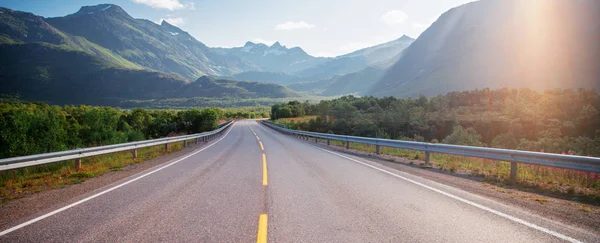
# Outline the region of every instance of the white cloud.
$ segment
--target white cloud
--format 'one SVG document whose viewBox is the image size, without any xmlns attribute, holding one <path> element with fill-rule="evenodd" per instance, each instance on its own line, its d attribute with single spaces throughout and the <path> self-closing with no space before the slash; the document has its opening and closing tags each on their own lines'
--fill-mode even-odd
<svg viewBox="0 0 600 243">
<path fill-rule="evenodd" d="M 277 41 L 269 40 L 265 40 L 260 38 L 256 38 L 252 41 L 255 43 L 262 43 L 270 46 L 276 42 Z"/>
<path fill-rule="evenodd" d="M 158 24 L 161 24 L 163 20 L 164 20 L 170 24 L 177 26 L 180 26 L 184 24 L 185 22 L 183 18 L 179 17 L 165 17 L 167 18 L 163 18 L 158 21 Z"/>
<path fill-rule="evenodd" d="M 133 0 L 134 2 L 147 5 L 153 8 L 160 8 L 167 9 L 173 11 L 173 10 L 186 8 L 191 10 L 195 10 L 195 5 L 193 2 L 185 3 L 185 4 L 180 2 L 180 0 Z"/>
<path fill-rule="evenodd" d="M 382 22 L 388 25 L 399 25 L 403 24 L 407 21 L 408 17 L 408 15 L 402 11 L 400 10 L 392 10 L 383 14 L 380 19 Z"/>
<path fill-rule="evenodd" d="M 294 21 L 287 21 L 289 22 L 282 23 L 275 26 L 275 30 L 286 30 L 305 29 L 311 29 L 315 27 L 315 26 L 304 21 L 292 22 Z"/>
</svg>

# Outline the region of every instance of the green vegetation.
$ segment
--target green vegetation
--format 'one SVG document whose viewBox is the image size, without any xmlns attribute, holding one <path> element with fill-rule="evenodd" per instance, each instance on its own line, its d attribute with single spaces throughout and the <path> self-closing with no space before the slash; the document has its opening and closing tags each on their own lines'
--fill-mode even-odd
<svg viewBox="0 0 600 243">
<path fill-rule="evenodd" d="M 24 103 L 16 102 L 0 102 L 0 158 L 20 156 L 58 151 L 78 148 L 113 144 L 182 134 L 197 133 L 215 129 L 219 120 L 235 118 L 262 117 L 264 113 L 255 112 L 251 109 L 238 109 L 226 110 L 215 108 L 177 110 L 146 110 L 142 109 L 122 110 L 118 108 L 90 106 L 53 106 L 41 103 Z"/>
<path fill-rule="evenodd" d="M 390 97 L 379 98 L 347 96 L 314 104 L 295 102 L 272 105 L 271 118 L 284 118 L 308 115 L 317 116 L 313 119 L 277 120 L 291 128 L 319 132 L 371 137 L 418 141 L 436 142 L 475 146 L 487 146 L 501 148 L 592 156 L 600 156 L 600 96 L 596 91 L 582 90 L 551 90 L 541 93 L 526 89 L 507 89 L 493 90 L 486 89 L 461 92 L 454 92 L 429 98 L 425 97 L 401 99 Z M 600 199 L 600 179 L 597 174 L 526 165 L 522 165 L 519 171 L 519 184 L 551 190 L 559 193 L 592 196 L 596 201 Z M 432 159 L 439 169 L 452 172 L 461 171 L 471 174 L 485 176 L 486 180 L 502 183 L 509 177 L 509 163 L 447 155 L 434 154 Z M 382 153 L 405 157 L 411 159 L 423 159 L 424 155 L 420 152 L 387 148 L 382 148 Z M 374 152 L 374 148 L 364 145 L 351 145 L 356 149 Z"/>
<path fill-rule="evenodd" d="M 53 106 L 41 103 L 24 103 L 14 100 L 5 100 L 0 103 L 0 158 L 20 156 L 66 150 L 76 148 L 106 145 L 161 137 L 203 132 L 216 129 L 218 121 L 237 118 L 260 118 L 268 114 L 268 107 L 262 107 L 227 109 L 212 108 L 179 110 L 148 110 L 142 109 L 122 110 L 118 108 L 91 106 Z M 144 161 L 166 153 L 181 150 L 182 144 L 171 144 L 168 151 L 164 151 L 164 146 L 157 146 L 138 150 L 138 158 L 133 159 L 130 152 L 122 152 L 86 158 L 81 162 L 85 165 L 76 171 L 73 160 L 15 170 L 0 172 L 0 200 L 5 201 L 38 191 L 80 183 L 87 179 L 112 171 L 122 170 L 127 165 Z"/>
</svg>

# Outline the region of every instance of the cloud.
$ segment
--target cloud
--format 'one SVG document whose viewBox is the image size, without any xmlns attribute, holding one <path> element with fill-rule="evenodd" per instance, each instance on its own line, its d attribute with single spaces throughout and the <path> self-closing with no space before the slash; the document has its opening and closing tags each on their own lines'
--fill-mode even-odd
<svg viewBox="0 0 600 243">
<path fill-rule="evenodd" d="M 383 14 L 380 19 L 382 22 L 388 25 L 399 25 L 403 24 L 407 21 L 408 17 L 408 15 L 402 11 L 400 10 L 392 10 Z"/>
<path fill-rule="evenodd" d="M 184 24 L 185 22 L 183 18 L 179 17 L 165 17 L 167 18 L 163 18 L 158 21 L 158 24 L 161 24 L 163 20 L 169 23 L 170 24 L 177 26 L 180 26 Z"/>
<path fill-rule="evenodd" d="M 275 30 L 286 30 L 305 29 L 311 29 L 315 27 L 315 26 L 304 21 L 292 22 L 294 21 L 287 21 L 289 22 L 282 23 L 275 26 Z"/>
<path fill-rule="evenodd" d="M 136 3 L 147 5 L 153 8 L 158 8 L 167 9 L 173 11 L 173 10 L 186 8 L 191 10 L 195 10 L 195 5 L 193 2 L 185 3 L 185 4 L 180 2 L 180 0 L 132 0 Z"/>
</svg>

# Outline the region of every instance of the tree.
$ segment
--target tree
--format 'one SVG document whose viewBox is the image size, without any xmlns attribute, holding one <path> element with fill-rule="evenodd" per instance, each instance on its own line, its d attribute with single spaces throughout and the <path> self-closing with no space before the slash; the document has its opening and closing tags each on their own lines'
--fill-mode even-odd
<svg viewBox="0 0 600 243">
<path fill-rule="evenodd" d="M 442 143 L 461 145 L 474 146 L 485 146 L 481 141 L 481 136 L 472 128 L 464 129 L 462 126 L 458 125 L 454 127 L 452 134 L 451 134 L 442 140 Z"/>
</svg>

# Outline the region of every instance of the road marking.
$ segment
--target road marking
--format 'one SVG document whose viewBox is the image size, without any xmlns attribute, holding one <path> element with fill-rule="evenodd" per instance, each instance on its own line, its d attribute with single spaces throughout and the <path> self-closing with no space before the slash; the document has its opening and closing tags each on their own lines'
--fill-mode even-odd
<svg viewBox="0 0 600 243">
<path fill-rule="evenodd" d="M 267 214 L 261 214 L 259 217 L 259 221 L 257 237 L 257 243 L 266 243 L 267 241 L 268 218 Z"/>
<path fill-rule="evenodd" d="M 90 200 L 112 191 L 131 183 L 164 169 L 180 162 L 186 159 L 207 149 L 216 144 L 227 136 L 231 130 L 233 130 L 234 123 L 224 136 L 218 140 L 211 144 L 199 150 L 170 163 L 147 173 L 113 187 L 88 197 L 76 202 L 63 207 L 56 210 L 33 219 L 13 227 L 0 232 L 0 236 L 3 236 L 9 233 L 39 221 L 68 209 L 86 202 Z"/>
<path fill-rule="evenodd" d="M 529 227 L 538 230 L 556 237 L 566 241 L 573 242 L 580 242 L 580 241 L 565 235 L 537 225 L 507 214 L 501 212 L 477 203 L 460 197 L 432 187 L 408 178 L 402 176 L 397 174 L 349 157 L 335 152 L 331 151 L 309 144 L 308 145 L 321 150 L 338 156 L 344 158 L 362 165 L 379 171 L 414 184 L 422 187 L 467 204 L 491 213 L 492 213 L 509 220 Z"/>
<path fill-rule="evenodd" d="M 267 171 L 267 167 L 266 156 L 263 152 L 262 157 L 262 163 L 263 173 L 262 182 L 264 186 L 268 185 Z"/>
<path fill-rule="evenodd" d="M 262 184 L 263 186 L 261 191 L 262 211 L 263 212 L 259 217 L 258 229 L 257 238 L 257 243 L 267 243 L 267 236 L 268 226 L 267 221 L 268 221 L 266 201 L 266 191 L 268 183 L 268 177 L 267 166 L 266 155 L 264 152 L 264 146 L 262 142 L 256 133 L 253 129 L 249 127 L 255 136 L 259 143 L 262 152 L 262 172 L 263 170 L 262 179 Z"/>
</svg>

